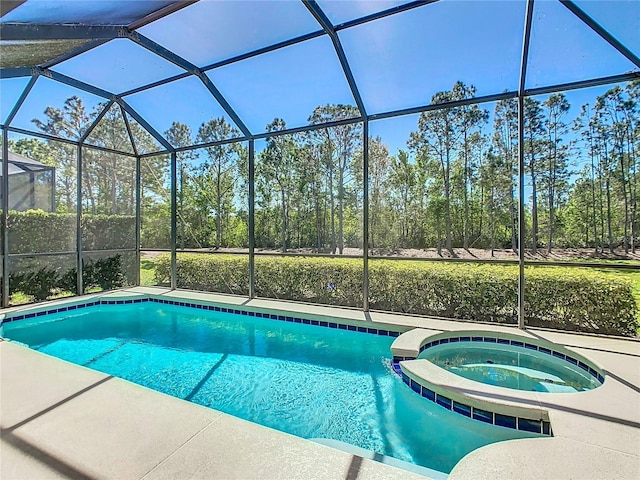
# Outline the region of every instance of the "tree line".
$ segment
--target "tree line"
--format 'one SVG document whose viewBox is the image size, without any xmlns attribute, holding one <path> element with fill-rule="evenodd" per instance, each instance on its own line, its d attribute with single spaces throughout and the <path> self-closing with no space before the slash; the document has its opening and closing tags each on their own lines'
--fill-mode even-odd
<svg viewBox="0 0 640 480">
<path fill-rule="evenodd" d="M 392 155 L 382 137 L 368 138 L 369 246 L 379 253 L 392 253 L 402 249 L 436 248 L 440 254 L 454 255 L 455 248 L 518 249 L 518 119 L 516 99 L 506 99 L 490 105 L 474 104 L 421 112 L 403 147 Z M 524 103 L 524 145 L 525 217 L 524 247 L 533 253 L 549 253 L 560 248 L 590 248 L 597 252 L 619 248 L 627 253 L 636 251 L 638 236 L 637 219 L 640 81 L 613 87 L 580 108 L 574 119 L 567 96 L 560 92 L 543 98 L 527 97 Z M 288 125 L 277 117 L 265 129 L 271 136 L 256 144 L 255 207 L 255 247 L 285 251 L 300 249 L 341 254 L 348 248 L 362 247 L 363 183 L 363 130 L 360 122 L 292 134 L 280 134 Z M 180 151 L 177 155 L 178 248 L 246 248 L 248 244 L 248 143 L 230 141 L 241 134 L 223 118 L 212 118 L 193 132 L 190 126 L 176 122 L 163 134 L 174 147 L 228 141 L 217 145 Z M 89 148 L 83 149 L 82 208 L 91 213 L 135 214 L 135 159 Z M 167 154 L 142 159 L 142 234 L 144 247 L 168 247 L 170 221 L 170 168 Z M 10 149 L 55 167 L 57 211 L 75 211 L 76 152 L 73 145 L 33 138 L 12 139 Z M 47 107 L 44 121 L 33 120 L 39 129 L 49 134 L 76 139 L 97 116 L 97 111 L 86 112 L 80 99 L 72 96 L 61 109 Z M 94 145 L 132 151 L 123 113 L 115 105 L 100 121 L 88 139 Z M 311 126 L 357 117 L 357 108 L 345 105 L 317 106 L 307 119 Z M 458 82 L 449 90 L 434 94 L 432 104 L 441 104 L 474 98 L 475 86 Z M 128 118 L 138 152 L 157 150 L 153 137 Z"/>
</svg>

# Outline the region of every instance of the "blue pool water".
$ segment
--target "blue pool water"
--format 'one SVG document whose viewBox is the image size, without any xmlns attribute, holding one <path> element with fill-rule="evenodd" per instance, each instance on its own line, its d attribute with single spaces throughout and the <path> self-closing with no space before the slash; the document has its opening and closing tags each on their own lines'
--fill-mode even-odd
<svg viewBox="0 0 640 480">
<path fill-rule="evenodd" d="M 390 364 L 392 338 L 369 334 L 154 303 L 103 305 L 4 324 L 3 335 L 47 354 L 146 386 L 165 393 L 304 438 L 330 438 L 446 473 L 467 453 L 484 445 L 502 440 L 535 436 L 529 433 L 485 424 L 451 412 L 415 394 L 392 370 Z"/>
<path fill-rule="evenodd" d="M 600 386 L 600 382 L 585 370 L 565 360 L 558 359 L 550 355 L 517 346 L 470 342 L 457 342 L 434 346 L 424 351 L 420 356 L 443 368 L 463 377 L 482 383 L 519 390 L 558 393 L 570 393 L 589 390 Z"/>
</svg>

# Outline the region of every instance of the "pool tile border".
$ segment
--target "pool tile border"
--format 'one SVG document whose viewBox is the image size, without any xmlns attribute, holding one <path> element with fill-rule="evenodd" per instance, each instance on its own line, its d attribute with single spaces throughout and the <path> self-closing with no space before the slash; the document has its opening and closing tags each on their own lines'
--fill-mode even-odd
<svg viewBox="0 0 640 480">
<path fill-rule="evenodd" d="M 462 336 L 460 337 L 451 337 L 439 339 L 423 344 L 420 348 L 420 353 L 434 346 L 448 343 L 463 342 L 467 341 L 474 342 L 494 343 L 514 346 L 537 351 L 566 361 L 581 368 L 583 370 L 599 381 L 601 384 L 604 383 L 604 376 L 598 371 L 581 361 L 564 353 L 531 343 L 515 340 L 511 340 L 503 338 L 487 336 Z M 392 361 L 397 362 L 405 360 L 413 360 L 417 357 L 402 357 L 394 356 Z"/>
<path fill-rule="evenodd" d="M 152 297 L 121 299 L 99 299 L 79 304 L 58 307 L 31 313 L 7 316 L 1 321 L 0 325 L 13 322 L 61 312 L 71 311 L 98 305 L 118 305 L 150 302 L 155 303 L 172 305 L 232 314 L 310 325 L 342 330 L 353 331 L 381 336 L 398 337 L 402 332 L 386 329 L 380 329 L 328 321 L 304 318 L 265 312 L 258 312 L 231 307 L 224 307 L 215 305 L 196 303 Z"/>
<path fill-rule="evenodd" d="M 392 363 L 392 369 L 414 392 L 448 410 L 475 420 L 503 427 L 545 435 L 552 436 L 550 422 L 534 419 L 512 416 L 473 407 L 451 399 L 435 392 L 412 379 L 403 372 L 400 362 L 407 360 L 417 360 L 415 356 L 393 356 Z M 419 348 L 419 353 L 438 345 L 460 342 L 480 342 L 515 346 L 537 351 L 566 361 L 579 367 L 603 384 L 605 379 L 602 374 L 587 364 L 565 353 L 522 340 L 507 339 L 494 336 L 479 336 L 463 335 L 441 338 L 425 343 Z"/>
<path fill-rule="evenodd" d="M 550 422 L 542 420 L 530 419 L 503 414 L 482 409 L 465 404 L 433 391 L 414 380 L 402 371 L 399 361 L 408 360 L 415 360 L 415 358 L 407 357 L 394 357 L 392 366 L 395 373 L 399 375 L 404 383 L 412 389 L 415 393 L 436 404 L 448 410 L 474 420 L 502 427 L 539 434 L 547 436 L 552 436 Z"/>
</svg>

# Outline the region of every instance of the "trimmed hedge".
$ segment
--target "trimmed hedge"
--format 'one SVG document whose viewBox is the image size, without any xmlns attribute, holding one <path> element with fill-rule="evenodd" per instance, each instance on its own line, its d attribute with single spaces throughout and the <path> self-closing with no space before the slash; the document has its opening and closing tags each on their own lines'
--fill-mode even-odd
<svg viewBox="0 0 640 480">
<path fill-rule="evenodd" d="M 9 211 L 8 219 L 9 252 L 13 254 L 22 253 L 33 253 L 74 251 L 76 247 L 76 213 L 53 213 L 40 210 L 30 210 L 25 212 Z M 113 215 L 101 215 L 82 214 L 82 233 L 83 249 L 88 250 L 103 250 L 135 248 L 135 216 Z"/>
<path fill-rule="evenodd" d="M 370 305 L 372 309 L 486 322 L 517 323 L 518 270 L 515 266 L 410 261 L 372 260 L 370 264 Z M 638 328 L 635 303 L 630 282 L 619 276 L 577 268 L 555 267 L 532 267 L 526 269 L 525 312 L 528 325 L 595 333 L 634 336 Z M 355 307 L 362 305 L 362 261 L 358 259 L 262 256 L 256 258 L 256 294 L 265 297 Z M 178 287 L 244 295 L 248 295 L 248 257 L 218 254 L 177 254 Z M 170 256 L 166 254 L 156 258 L 156 281 L 167 284 L 170 278 Z"/>
<path fill-rule="evenodd" d="M 344 306 L 358 307 L 363 305 L 362 283 L 363 273 L 362 262 L 354 259 L 343 259 L 308 257 L 257 257 L 255 261 L 256 279 L 256 294 L 265 297 Z"/>
<path fill-rule="evenodd" d="M 20 292 L 33 297 L 35 301 L 42 301 L 53 295 L 63 292 L 77 293 L 77 279 L 76 268 L 68 268 L 68 258 L 64 257 L 30 258 L 22 258 L 22 264 L 19 269 L 9 275 L 9 286 L 11 294 Z M 135 275 L 135 262 L 123 262 L 123 254 L 116 254 L 111 256 L 92 259 L 86 259 L 83 263 L 83 281 L 85 289 L 98 288 L 102 290 L 110 290 L 134 283 L 129 279 L 131 274 Z"/>
<path fill-rule="evenodd" d="M 248 256 L 183 254 L 177 254 L 178 263 L 177 286 L 181 288 L 242 295 L 248 295 L 249 284 L 248 279 Z M 170 283 L 171 271 L 170 254 L 162 254 L 156 258 L 156 265 L 155 274 L 156 280 L 159 285 Z"/>
<path fill-rule="evenodd" d="M 256 267 L 256 293 L 263 297 L 347 306 L 355 306 L 362 305 L 362 263 L 340 259 L 331 259 L 300 257 L 295 258 L 269 257 L 257 257 L 255 261 Z M 177 253 L 177 287 L 182 288 L 243 295 L 249 295 L 248 265 L 248 256 L 217 254 L 185 254 Z M 168 284 L 170 280 L 170 255 L 164 254 L 157 257 L 155 274 L 158 284 Z"/>
<path fill-rule="evenodd" d="M 566 268 L 554 267 L 534 267 L 526 269 L 525 298 L 525 315 L 530 325 L 586 332 L 628 336 L 635 336 L 639 326 L 637 318 L 637 305 L 633 295 L 631 281 L 619 275 L 586 269 Z"/>
<path fill-rule="evenodd" d="M 510 266 L 410 261 L 372 260 L 369 265 L 370 285 L 370 307 L 374 309 L 407 313 L 487 322 L 510 323 L 517 323 L 517 269 Z"/>
</svg>

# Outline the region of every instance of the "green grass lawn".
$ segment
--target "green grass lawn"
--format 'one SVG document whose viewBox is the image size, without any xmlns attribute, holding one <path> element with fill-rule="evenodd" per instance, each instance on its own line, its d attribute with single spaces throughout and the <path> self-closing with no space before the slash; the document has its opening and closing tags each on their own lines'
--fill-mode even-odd
<svg viewBox="0 0 640 480">
<path fill-rule="evenodd" d="M 155 259 L 141 259 L 140 270 L 140 286 L 153 286 L 157 285 L 155 278 Z"/>
</svg>

